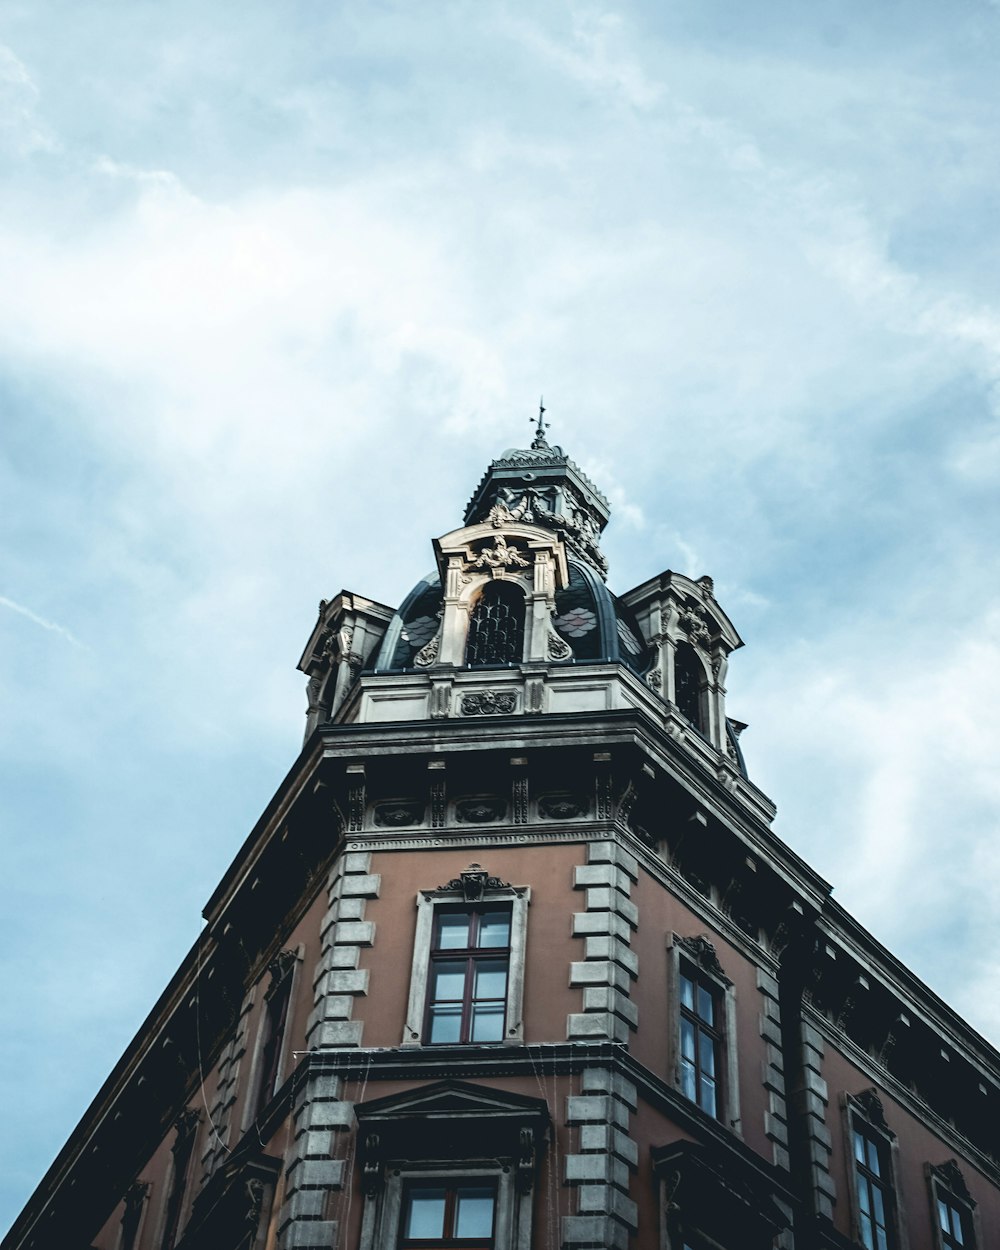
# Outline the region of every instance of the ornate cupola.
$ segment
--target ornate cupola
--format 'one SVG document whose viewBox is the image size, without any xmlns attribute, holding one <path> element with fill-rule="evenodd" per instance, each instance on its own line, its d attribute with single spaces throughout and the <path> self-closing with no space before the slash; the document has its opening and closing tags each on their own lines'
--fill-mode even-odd
<svg viewBox="0 0 1000 1250">
<path fill-rule="evenodd" d="M 743 643 L 715 599 L 711 578 L 694 579 L 668 571 L 618 598 L 606 584 L 607 562 L 598 544 L 611 512 L 607 500 L 560 447 L 548 444 L 541 408 L 531 447 L 508 449 L 489 466 L 466 509 L 463 525 L 433 541 L 435 569 L 420 579 L 395 611 L 346 592 L 325 603 L 299 666 L 310 676 L 307 736 L 322 723 L 369 723 L 640 710 L 728 785 L 746 777 L 736 737 L 743 726 L 726 718 L 724 683 L 729 654 Z"/>
<path fill-rule="evenodd" d="M 558 530 L 569 552 L 587 562 L 604 577 L 608 569 L 607 561 L 599 547 L 600 536 L 608 522 L 610 509 L 607 499 L 558 446 L 550 446 L 545 435 L 544 406 L 540 406 L 535 437 L 529 449 L 507 449 L 491 464 L 468 504 L 465 516 L 466 526 L 489 520 L 495 526 L 514 520 Z"/>
</svg>

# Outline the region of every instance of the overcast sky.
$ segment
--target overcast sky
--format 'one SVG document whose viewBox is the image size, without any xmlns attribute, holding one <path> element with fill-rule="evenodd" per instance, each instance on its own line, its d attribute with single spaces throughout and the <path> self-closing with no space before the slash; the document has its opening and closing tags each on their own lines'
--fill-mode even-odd
<svg viewBox="0 0 1000 1250">
<path fill-rule="evenodd" d="M 835 897 L 991 1040 L 1000 1041 L 1000 964 L 995 913 L 1000 880 L 1000 558 L 997 480 L 1000 469 L 1000 6 L 983 0 L 814 1 L 650 0 L 646 3 L 364 3 L 17 0 L 0 4 L 0 822 L 3 840 L 0 1229 L 13 1219 L 201 928 L 201 907 L 300 748 L 305 692 L 295 665 L 321 599 L 345 587 L 394 605 L 432 564 L 430 538 L 453 528 L 489 459 L 530 439 L 529 418 L 543 392 L 557 440 L 613 500 L 605 547 L 618 593 L 666 568 L 715 577 L 717 595 L 748 644 L 729 665 L 729 713 L 751 723 L 742 740 L 751 776 L 779 805 L 777 832 L 835 885 Z"/>
</svg>

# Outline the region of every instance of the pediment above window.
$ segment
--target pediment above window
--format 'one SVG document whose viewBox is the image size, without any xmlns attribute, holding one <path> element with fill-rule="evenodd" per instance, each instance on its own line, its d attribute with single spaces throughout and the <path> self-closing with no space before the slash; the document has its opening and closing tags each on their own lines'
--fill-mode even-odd
<svg viewBox="0 0 1000 1250">
<path fill-rule="evenodd" d="M 770 1250 L 774 1237 L 790 1223 L 776 1199 L 777 1195 L 765 1176 L 734 1154 L 693 1141 L 678 1141 L 652 1150 L 654 1172 L 660 1179 L 668 1199 L 667 1222 L 671 1232 L 683 1232 L 687 1237 L 699 1233 L 727 1245 L 738 1245 L 747 1250 Z"/>
<path fill-rule="evenodd" d="M 356 1105 L 366 1190 L 372 1193 L 382 1185 L 386 1163 L 441 1161 L 461 1161 L 467 1164 L 476 1159 L 509 1159 L 516 1167 L 520 1190 L 531 1187 L 537 1160 L 547 1140 L 550 1117 L 544 1100 L 459 1081 L 444 1081 Z"/>
</svg>

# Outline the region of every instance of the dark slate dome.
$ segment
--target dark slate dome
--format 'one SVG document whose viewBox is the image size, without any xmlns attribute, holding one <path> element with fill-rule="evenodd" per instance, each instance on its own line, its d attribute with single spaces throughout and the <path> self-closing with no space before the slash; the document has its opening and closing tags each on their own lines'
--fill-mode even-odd
<svg viewBox="0 0 1000 1250">
<path fill-rule="evenodd" d="M 627 606 L 612 594 L 602 579 L 586 562 L 571 560 L 569 564 L 569 585 L 556 594 L 555 628 L 573 649 L 574 661 L 582 662 L 621 661 L 638 673 L 644 673 L 650 665 L 651 655 L 634 616 Z"/>
<path fill-rule="evenodd" d="M 614 596 L 594 569 L 583 561 L 569 560 L 569 586 L 556 593 L 555 628 L 573 650 L 572 663 L 620 661 L 638 673 L 645 673 L 651 662 L 651 655 L 633 614 L 625 604 Z M 437 632 L 442 599 L 441 581 L 437 573 L 430 573 L 418 582 L 393 617 L 375 661 L 374 672 L 414 669 L 416 656 Z"/>
<path fill-rule="evenodd" d="M 405 599 L 393 616 L 375 660 L 374 672 L 413 668 L 416 655 L 434 636 L 438 630 L 442 600 L 442 589 L 439 575 L 435 571 L 422 578 Z"/>
</svg>

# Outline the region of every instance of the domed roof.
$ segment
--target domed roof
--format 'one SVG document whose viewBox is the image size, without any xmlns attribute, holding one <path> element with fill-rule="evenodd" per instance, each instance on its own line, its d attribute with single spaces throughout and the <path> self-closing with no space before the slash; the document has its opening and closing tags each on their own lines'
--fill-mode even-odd
<svg viewBox="0 0 1000 1250">
<path fill-rule="evenodd" d="M 594 569 L 585 561 L 569 559 L 569 585 L 556 593 L 554 627 L 572 649 L 572 663 L 622 662 L 638 673 L 644 673 L 650 665 L 651 655 L 634 616 L 625 604 L 614 596 Z M 421 579 L 406 597 L 393 617 L 377 655 L 373 672 L 413 670 L 418 653 L 432 640 L 438 629 L 443 596 L 439 575 L 432 573 Z"/>
</svg>

